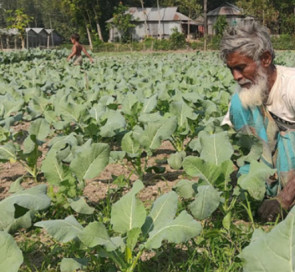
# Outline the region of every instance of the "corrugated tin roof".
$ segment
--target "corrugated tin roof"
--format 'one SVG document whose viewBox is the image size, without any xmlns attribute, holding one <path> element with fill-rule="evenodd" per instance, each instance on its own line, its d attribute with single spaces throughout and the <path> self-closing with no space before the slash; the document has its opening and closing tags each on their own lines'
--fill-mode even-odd
<svg viewBox="0 0 295 272">
<path fill-rule="evenodd" d="M 58 34 L 55 29 L 51 29 L 39 28 L 26 28 L 26 32 L 32 31 L 36 33 L 37 34 L 38 34 L 43 31 L 44 31 L 48 34 L 52 34 L 50 33 L 55 32 L 57 34 Z"/>
<path fill-rule="evenodd" d="M 46 30 L 43 28 L 31 28 L 32 30 L 39 34 L 41 32 Z"/>
<path fill-rule="evenodd" d="M 174 17 L 175 20 L 178 21 L 186 22 L 190 22 L 191 25 L 197 25 L 199 24 L 195 21 L 191 19 L 183 14 L 176 12 L 175 16 Z"/>
<path fill-rule="evenodd" d="M 242 16 L 243 14 L 243 10 L 238 8 L 238 7 L 232 4 L 228 3 L 225 4 L 207 13 L 207 16 L 217 16 L 224 15 L 231 16 L 235 15 L 238 16 Z"/>
<path fill-rule="evenodd" d="M 202 16 L 200 16 L 198 17 L 194 20 L 198 25 L 203 25 L 204 23 L 204 17 Z"/>
<path fill-rule="evenodd" d="M 131 14 L 133 17 L 133 21 L 144 22 L 145 20 L 150 21 L 159 21 L 159 19 L 162 21 L 193 21 L 190 18 L 178 12 L 177 11 L 177 7 L 164 7 L 166 8 L 160 7 L 159 11 L 157 7 L 151 8 L 143 8 L 145 9 L 134 7 L 132 7 L 128 9 L 127 13 Z M 112 18 L 106 21 L 106 22 L 110 23 L 114 20 Z"/>
<path fill-rule="evenodd" d="M 18 35 L 19 33 L 17 29 L 15 28 L 10 29 L 4 28 L 5 29 L 0 29 L 0 33 L 2 34 L 9 35 Z"/>
<path fill-rule="evenodd" d="M 174 17 L 177 10 L 177 7 L 168 7 L 164 8 L 160 8 L 158 11 L 158 8 L 149 8 L 149 12 L 147 14 L 147 19 L 150 21 L 158 21 L 159 19 L 162 21 L 174 21 Z M 143 11 L 141 8 L 141 12 L 143 15 Z"/>
</svg>

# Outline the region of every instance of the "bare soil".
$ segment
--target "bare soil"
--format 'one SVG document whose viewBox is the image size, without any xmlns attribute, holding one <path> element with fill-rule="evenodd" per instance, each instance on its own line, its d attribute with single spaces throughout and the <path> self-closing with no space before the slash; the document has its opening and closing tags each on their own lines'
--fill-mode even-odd
<svg viewBox="0 0 295 272">
<path fill-rule="evenodd" d="M 158 196 L 166 192 L 170 191 L 172 187 L 176 184 L 178 180 L 182 178 L 183 172 L 182 170 L 174 170 L 167 164 L 167 160 L 170 154 L 174 152 L 174 148 L 169 141 L 165 141 L 157 151 L 154 157 L 148 160 L 148 166 L 158 166 L 165 167 L 166 171 L 162 174 L 148 173 L 143 177 L 143 183 L 145 184 L 145 188 L 139 193 L 139 197 L 143 202 L 151 203 Z M 96 203 L 105 198 L 109 189 L 116 187 L 112 183 L 115 175 L 118 177 L 122 175 L 127 178 L 130 177 L 130 181 L 133 182 L 137 180 L 138 176 L 132 172 L 132 167 L 130 163 L 124 160 L 123 164 L 109 164 L 99 176 L 86 182 L 86 186 L 84 190 L 84 195 L 88 200 L 89 202 Z M 11 184 L 19 178 L 26 174 L 24 167 L 20 163 L 17 162 L 13 163 L 4 163 L 0 164 L 0 200 L 1 200 L 10 195 L 9 190 Z M 26 188 L 36 185 L 36 183 L 29 177 L 25 177 L 21 185 Z M 41 160 L 45 157 L 47 150 L 46 144 L 44 145 L 41 150 L 43 154 L 39 164 L 41 164 Z M 23 125 L 17 128 L 19 130 L 25 130 L 28 128 Z"/>
</svg>

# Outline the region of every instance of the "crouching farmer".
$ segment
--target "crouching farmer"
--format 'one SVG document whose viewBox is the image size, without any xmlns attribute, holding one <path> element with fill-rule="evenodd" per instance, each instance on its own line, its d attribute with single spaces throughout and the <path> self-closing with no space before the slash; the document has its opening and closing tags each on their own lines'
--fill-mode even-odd
<svg viewBox="0 0 295 272">
<path fill-rule="evenodd" d="M 232 74 L 234 79 L 238 84 L 238 90 L 232 97 L 228 112 L 224 120 L 236 130 L 245 132 L 257 136 L 263 143 L 263 152 L 260 160 L 269 166 L 277 169 L 277 175 L 278 179 L 272 183 L 266 182 L 267 190 L 270 197 L 264 201 L 258 211 L 262 219 L 270 221 L 274 220 L 280 212 L 282 208 L 286 210 L 290 209 L 295 199 L 295 68 L 291 68 L 274 65 L 274 52 L 267 29 L 255 22 L 247 22 L 239 25 L 226 31 L 221 42 L 221 56 Z M 239 170 L 242 172 L 247 172 L 247 164 L 244 168 Z"/>
</svg>

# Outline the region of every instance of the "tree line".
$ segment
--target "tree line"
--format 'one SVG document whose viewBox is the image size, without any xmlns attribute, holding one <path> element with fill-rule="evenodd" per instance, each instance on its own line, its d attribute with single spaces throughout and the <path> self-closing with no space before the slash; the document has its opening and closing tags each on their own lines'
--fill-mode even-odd
<svg viewBox="0 0 295 272">
<path fill-rule="evenodd" d="M 0 0 L 0 28 L 22 25 L 29 27 L 41 27 L 55 29 L 68 40 L 72 32 L 76 32 L 80 34 L 83 42 L 108 41 L 108 28 L 106 21 L 114 16 L 120 5 L 128 7 L 158 7 L 177 6 L 179 11 L 191 18 L 194 19 L 203 14 L 204 6 L 204 2 L 207 2 L 207 12 L 227 2 L 234 4 L 243 9 L 245 14 L 253 16 L 262 23 L 268 27 L 274 34 L 293 34 L 295 31 L 295 0 L 211 0 L 8 0 Z"/>
</svg>

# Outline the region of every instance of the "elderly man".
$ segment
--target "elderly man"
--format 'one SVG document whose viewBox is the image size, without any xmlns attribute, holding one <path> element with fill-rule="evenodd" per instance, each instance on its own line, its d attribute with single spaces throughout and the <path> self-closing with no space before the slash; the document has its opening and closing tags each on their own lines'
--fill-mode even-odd
<svg viewBox="0 0 295 272">
<path fill-rule="evenodd" d="M 238 84 L 238 91 L 233 95 L 227 115 L 223 121 L 233 126 L 235 130 L 242 131 L 257 136 L 263 143 L 263 152 L 260 160 L 272 167 L 277 169 L 277 181 L 271 182 L 266 182 L 268 195 L 274 198 L 265 199 L 258 211 L 263 220 L 273 221 L 282 209 L 288 210 L 292 206 L 295 199 L 295 68 L 291 68 L 274 65 L 274 52 L 267 29 L 255 22 L 249 23 L 248 21 L 226 31 L 221 42 L 221 55 L 232 74 L 234 79 Z M 239 170 L 246 174 L 248 165 L 246 165 Z"/>
</svg>

